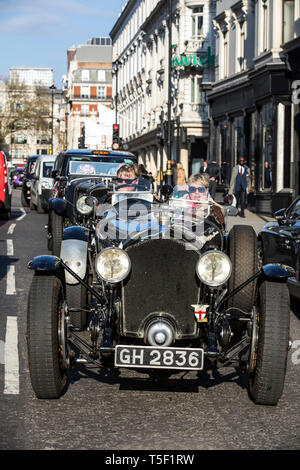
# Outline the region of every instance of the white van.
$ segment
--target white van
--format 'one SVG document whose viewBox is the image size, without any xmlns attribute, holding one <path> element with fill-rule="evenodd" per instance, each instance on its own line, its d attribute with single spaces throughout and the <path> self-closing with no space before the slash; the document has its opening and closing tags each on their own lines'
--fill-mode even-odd
<svg viewBox="0 0 300 470">
<path fill-rule="evenodd" d="M 54 184 L 54 180 L 51 176 L 51 172 L 53 168 L 56 157 L 56 155 L 41 155 L 36 159 L 35 170 L 31 182 L 31 188 L 30 209 L 33 210 L 37 209 L 38 213 L 44 213 L 48 208 L 48 198 L 52 195 L 52 191 Z"/>
</svg>

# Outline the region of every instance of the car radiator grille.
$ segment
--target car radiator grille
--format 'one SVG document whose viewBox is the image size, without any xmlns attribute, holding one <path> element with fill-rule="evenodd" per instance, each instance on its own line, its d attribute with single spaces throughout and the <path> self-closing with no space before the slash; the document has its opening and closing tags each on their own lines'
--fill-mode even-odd
<svg viewBox="0 0 300 470">
<path fill-rule="evenodd" d="M 200 286 L 195 270 L 197 261 L 199 257 L 199 253 L 193 250 L 186 250 L 183 242 L 177 240 L 151 239 L 131 246 L 126 249 L 132 264 L 131 272 L 122 289 L 123 325 L 123 335 L 138 336 L 138 331 L 142 329 L 145 318 L 156 312 L 168 314 L 176 324 L 178 330 L 183 337 L 194 336 L 196 329 L 195 320 L 191 305 L 199 302 Z"/>
</svg>

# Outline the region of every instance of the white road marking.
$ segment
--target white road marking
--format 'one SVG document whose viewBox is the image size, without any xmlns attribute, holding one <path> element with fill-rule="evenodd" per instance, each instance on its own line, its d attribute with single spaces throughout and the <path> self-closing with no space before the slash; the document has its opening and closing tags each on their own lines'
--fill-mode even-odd
<svg viewBox="0 0 300 470">
<path fill-rule="evenodd" d="M 7 270 L 6 295 L 14 295 L 16 294 L 15 279 L 15 266 L 11 265 L 7 265 Z"/>
<path fill-rule="evenodd" d="M 13 234 L 14 230 L 16 226 L 16 224 L 11 224 L 8 229 L 8 233 L 7 231 L 8 234 Z"/>
<path fill-rule="evenodd" d="M 0 364 L 5 364 L 5 345 L 4 341 L 0 340 Z"/>
<path fill-rule="evenodd" d="M 23 209 L 22 207 L 18 209 L 22 212 L 22 215 L 17 218 L 16 221 L 19 221 L 23 219 L 26 215 L 26 210 L 25 212 L 24 208 Z"/>
<path fill-rule="evenodd" d="M 18 343 L 18 337 L 17 316 L 8 316 L 7 319 L 6 329 L 5 346 L 5 373 L 4 394 L 19 394 L 19 366 Z"/>
<path fill-rule="evenodd" d="M 7 256 L 12 256 L 14 255 L 14 251 L 13 240 L 9 239 L 7 239 Z"/>
</svg>

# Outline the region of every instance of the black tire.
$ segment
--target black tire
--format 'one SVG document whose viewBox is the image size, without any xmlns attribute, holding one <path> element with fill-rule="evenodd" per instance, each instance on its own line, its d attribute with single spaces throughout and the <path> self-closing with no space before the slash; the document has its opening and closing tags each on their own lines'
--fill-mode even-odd
<svg viewBox="0 0 300 470">
<path fill-rule="evenodd" d="M 87 302 L 87 295 L 86 290 L 80 283 L 75 285 L 70 285 L 66 284 L 66 296 L 69 309 L 77 309 L 77 311 L 70 310 L 69 315 L 70 313 L 70 323 L 75 327 L 80 330 L 84 330 L 87 325 L 87 311 L 82 311 L 79 309 L 81 308 L 86 310 Z"/>
<path fill-rule="evenodd" d="M 45 213 L 45 211 L 42 205 L 41 200 L 39 196 L 37 196 L 37 212 L 41 214 Z"/>
<path fill-rule="evenodd" d="M 64 221 L 63 217 L 58 215 L 53 211 L 51 211 L 51 219 L 52 241 L 52 252 L 54 256 L 56 256 L 60 257 L 60 253 L 61 245 L 63 234 L 63 229 Z"/>
<path fill-rule="evenodd" d="M 27 323 L 27 343 L 30 374 L 32 386 L 37 398 L 50 399 L 55 399 L 60 397 L 64 393 L 67 382 L 67 369 L 63 366 L 60 349 L 58 330 L 59 316 L 64 298 L 62 282 L 57 277 L 53 276 L 39 275 L 35 274 L 30 289 L 28 302 Z"/>
<path fill-rule="evenodd" d="M 228 255 L 232 263 L 232 274 L 228 282 L 229 293 L 252 276 L 258 269 L 258 259 L 257 236 L 252 226 L 242 225 L 235 225 L 231 230 L 228 237 Z M 256 286 L 256 282 L 254 281 L 249 284 L 237 294 L 228 301 L 228 308 L 232 307 L 237 308 L 246 313 L 250 313 L 253 308 L 255 298 Z"/>
<path fill-rule="evenodd" d="M 31 196 L 29 204 L 30 210 L 36 210 L 37 208 L 35 204 L 34 204 L 32 200 L 32 196 Z"/>
<path fill-rule="evenodd" d="M 1 214 L 3 219 L 5 220 L 9 220 L 11 217 L 11 210 L 5 210 L 7 211 L 3 211 Z"/>
<path fill-rule="evenodd" d="M 269 405 L 276 405 L 282 395 L 285 378 L 288 353 L 289 339 L 290 311 L 289 294 L 286 283 L 264 281 L 261 285 L 259 289 L 258 322 L 258 338 L 256 363 L 250 378 L 250 396 L 256 404 Z"/>
</svg>

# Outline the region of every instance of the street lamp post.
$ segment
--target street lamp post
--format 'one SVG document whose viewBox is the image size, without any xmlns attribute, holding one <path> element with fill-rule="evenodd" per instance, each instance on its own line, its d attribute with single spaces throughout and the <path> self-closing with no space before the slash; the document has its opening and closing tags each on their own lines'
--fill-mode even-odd
<svg viewBox="0 0 300 470">
<path fill-rule="evenodd" d="M 118 71 L 119 65 L 118 54 L 114 63 L 114 73 L 116 78 L 115 79 L 116 86 L 115 95 L 115 124 L 119 123 L 118 122 Z"/>
<path fill-rule="evenodd" d="M 168 67 L 168 124 L 167 131 L 168 129 L 167 138 L 167 157 L 168 161 L 167 174 L 167 181 L 170 185 L 172 176 L 172 171 L 170 166 L 170 162 L 172 158 L 172 144 L 171 127 L 172 129 L 171 122 L 171 104 L 172 82 L 171 76 L 172 68 L 172 0 L 168 0 L 169 2 L 169 15 L 168 20 L 169 40 L 169 44 Z"/>
<path fill-rule="evenodd" d="M 56 85 L 55 87 L 54 83 L 49 87 L 51 91 L 51 150 L 50 152 L 53 156 L 53 124 L 54 116 L 53 112 L 54 108 L 54 90 L 56 90 Z"/>
</svg>

